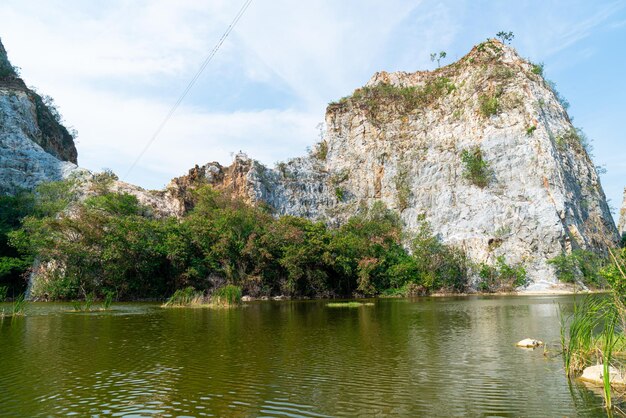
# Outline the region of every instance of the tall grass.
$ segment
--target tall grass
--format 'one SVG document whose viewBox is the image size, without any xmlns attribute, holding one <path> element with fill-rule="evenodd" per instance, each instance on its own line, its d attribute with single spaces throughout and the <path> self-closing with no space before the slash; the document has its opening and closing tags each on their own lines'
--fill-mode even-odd
<svg viewBox="0 0 626 418">
<path fill-rule="evenodd" d="M 573 314 L 568 318 L 561 317 L 561 340 L 565 371 L 569 378 L 575 377 L 586 367 L 596 362 L 602 362 L 603 368 L 603 394 L 606 408 L 610 410 L 613 406 L 611 388 L 611 363 L 617 342 L 624 344 L 624 338 L 619 338 L 616 334 L 618 319 L 618 309 L 611 298 L 594 296 L 586 296 L 581 303 L 575 302 Z M 570 328 L 566 330 L 568 323 Z"/>
<path fill-rule="evenodd" d="M 95 295 L 92 291 L 91 293 L 85 295 L 85 297 L 84 301 L 74 301 L 73 303 L 73 307 L 74 311 L 81 312 L 88 312 L 92 310 L 92 306 L 95 299 Z"/>
<path fill-rule="evenodd" d="M 242 299 L 242 288 L 232 285 L 226 285 L 215 290 L 209 300 L 202 292 L 198 292 L 192 287 L 176 290 L 174 294 L 161 306 L 166 308 L 181 307 L 228 307 L 241 305 Z"/>
<path fill-rule="evenodd" d="M 22 293 L 14 300 L 11 311 L 11 314 L 13 317 L 18 316 L 23 316 L 24 314 L 26 303 L 25 296 L 26 295 Z"/>
<path fill-rule="evenodd" d="M 185 307 L 193 305 L 200 305 L 204 303 L 204 296 L 201 292 L 197 292 L 193 287 L 186 287 L 188 288 L 180 289 L 176 290 L 172 296 L 161 306 L 166 307 Z"/>
<path fill-rule="evenodd" d="M 103 309 L 105 310 L 109 310 L 112 304 L 114 296 L 113 292 L 109 292 L 111 291 L 107 292 L 106 291 L 105 296 L 103 302 Z"/>
<path fill-rule="evenodd" d="M 574 307 L 574 311 L 569 320 L 562 320 L 562 341 L 564 360 L 564 364 L 567 376 L 572 377 L 581 372 L 588 364 L 595 352 L 594 344 L 597 340 L 594 337 L 594 331 L 598 326 L 599 322 L 603 319 L 603 313 L 610 306 L 609 299 L 589 296 L 583 299 L 582 303 L 575 302 Z M 566 339 L 564 335 L 567 321 L 569 324 L 569 328 Z"/>
<path fill-rule="evenodd" d="M 242 290 L 240 287 L 233 285 L 227 285 L 222 287 L 215 290 L 212 296 L 212 302 L 217 305 L 224 306 L 233 306 L 241 304 L 242 298 Z"/>
<path fill-rule="evenodd" d="M 616 342 L 615 333 L 614 333 L 617 321 L 617 314 L 615 310 L 612 310 L 608 319 L 606 320 L 603 332 L 603 349 L 602 353 L 603 369 L 603 391 L 605 402 L 606 409 L 612 409 L 611 388 L 610 366 L 613 352 Z"/>
</svg>

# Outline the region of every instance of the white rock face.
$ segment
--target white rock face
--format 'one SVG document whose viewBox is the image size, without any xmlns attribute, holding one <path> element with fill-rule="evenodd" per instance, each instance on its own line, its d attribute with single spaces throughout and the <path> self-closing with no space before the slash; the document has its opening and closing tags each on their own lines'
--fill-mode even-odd
<svg viewBox="0 0 626 418">
<path fill-rule="evenodd" d="M 34 139 L 41 134 L 37 122 L 35 105 L 25 91 L 8 88 L 0 88 L 0 194 L 11 194 L 21 189 L 31 189 L 41 182 L 59 180 L 66 177 L 78 168 L 72 162 L 62 161 L 45 151 Z"/>
<path fill-rule="evenodd" d="M 530 63 L 520 58 L 514 50 L 495 41 L 476 47 L 458 62 L 433 72 L 375 74 L 365 89 L 357 90 L 354 95 L 327 107 L 325 138 L 309 156 L 293 159 L 271 170 L 243 155 L 238 155 L 232 166 L 225 168 L 214 162 L 192 170 L 189 175 L 230 191 L 252 203 L 266 202 L 279 214 L 295 215 L 340 224 L 363 207 L 380 201 L 400 213 L 407 232 L 414 232 L 424 217 L 443 242 L 462 248 L 474 261 L 493 264 L 500 255 L 510 264 L 523 263 L 532 282 L 528 290 L 545 290 L 557 283 L 553 269 L 546 261 L 574 248 L 603 249 L 618 237 L 595 167 L 575 132 L 568 116 L 555 94 Z M 480 188 L 464 177 L 466 169 L 460 158 L 462 151 L 480 148 L 491 173 L 488 186 Z M 404 103 L 401 88 L 413 87 L 422 93 Z M 496 110 L 492 116 L 480 109 L 488 98 L 496 98 Z M 182 187 L 185 178 L 174 179 L 171 187 Z"/>
</svg>

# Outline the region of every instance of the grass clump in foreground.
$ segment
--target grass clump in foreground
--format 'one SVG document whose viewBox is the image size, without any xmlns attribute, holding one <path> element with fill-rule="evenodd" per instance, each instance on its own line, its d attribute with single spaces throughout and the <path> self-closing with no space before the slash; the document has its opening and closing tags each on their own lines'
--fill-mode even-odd
<svg viewBox="0 0 626 418">
<path fill-rule="evenodd" d="M 596 364 L 603 364 L 603 394 L 606 408 L 610 410 L 613 406 L 612 402 L 611 369 L 623 370 L 623 364 L 619 364 L 614 361 L 617 357 L 623 359 L 626 349 L 626 337 L 623 332 L 623 328 L 618 324 L 619 318 L 618 309 L 611 298 L 592 296 L 587 296 L 582 302 L 574 304 L 574 313 L 568 318 L 562 318 L 561 335 L 561 341 L 564 365 L 566 375 L 570 378 L 578 376 L 586 367 Z"/>
<path fill-rule="evenodd" d="M 0 311 L 0 318 L 3 318 L 7 316 L 15 317 L 18 316 L 23 316 L 24 314 L 26 303 L 25 294 L 20 294 L 14 301 L 9 311 L 5 312 L 4 310 Z"/>
<path fill-rule="evenodd" d="M 110 291 L 103 291 L 104 296 L 102 300 L 102 305 L 98 308 L 93 308 L 96 297 L 95 292 L 86 293 L 84 300 L 76 300 L 72 302 L 74 312 L 90 312 L 94 310 L 106 311 L 110 309 L 113 302 L 114 297 L 114 293 Z"/>
<path fill-rule="evenodd" d="M 588 296 L 580 303 L 575 303 L 573 313 L 567 317 L 562 317 L 561 334 L 561 340 L 563 359 L 566 373 L 569 378 L 578 376 L 586 367 L 597 364 L 601 364 L 603 368 L 602 379 L 602 385 L 605 407 L 609 415 L 615 407 L 612 392 L 612 386 L 613 370 L 623 371 L 626 365 L 626 249 L 616 250 L 608 247 L 611 264 L 601 266 L 595 265 L 599 270 L 599 274 L 608 282 L 611 291 L 609 296 Z M 561 266 L 561 274 L 566 273 L 570 265 L 562 261 L 556 264 L 557 270 Z"/>
<path fill-rule="evenodd" d="M 354 301 L 350 301 L 346 302 L 337 302 L 327 303 L 326 306 L 330 308 L 357 308 L 363 306 L 374 306 L 374 303 L 369 302 L 365 303 Z"/>
<path fill-rule="evenodd" d="M 198 292 L 192 287 L 188 287 L 176 290 L 172 296 L 161 306 L 168 308 L 179 307 L 188 307 L 196 305 L 200 305 L 204 304 L 205 300 L 204 296 L 202 292 Z"/>
<path fill-rule="evenodd" d="M 239 286 L 231 285 L 226 285 L 215 290 L 210 298 L 205 297 L 204 293 L 196 291 L 193 287 L 189 287 L 182 289 L 176 290 L 174 294 L 161 306 L 165 308 L 203 307 L 229 307 L 240 306 L 242 299 L 242 290 Z"/>
<path fill-rule="evenodd" d="M 213 294 L 211 300 L 214 305 L 221 306 L 236 306 L 241 304 L 242 300 L 242 290 L 240 287 L 232 285 L 227 285 L 217 289 Z"/>
</svg>

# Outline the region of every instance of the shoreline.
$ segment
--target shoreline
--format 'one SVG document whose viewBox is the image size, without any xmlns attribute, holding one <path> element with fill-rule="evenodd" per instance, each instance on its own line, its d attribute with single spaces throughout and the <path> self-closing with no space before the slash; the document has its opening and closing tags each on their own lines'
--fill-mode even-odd
<svg viewBox="0 0 626 418">
<path fill-rule="evenodd" d="M 404 295 L 392 296 L 378 295 L 369 297 L 349 296 L 332 298 L 300 297 L 292 297 L 284 295 L 254 297 L 245 295 L 242 298 L 242 302 L 271 301 L 316 301 L 359 300 L 384 299 L 401 299 L 434 298 L 466 297 L 475 296 L 558 296 L 579 295 L 602 294 L 609 293 L 609 290 L 597 289 L 575 289 L 569 286 L 554 288 L 540 290 L 489 292 L 463 292 L 459 293 L 449 292 L 435 292 L 425 295 L 414 296 Z M 146 298 L 144 299 L 121 300 L 114 303 L 163 303 L 168 298 Z M 74 302 L 71 300 L 64 301 L 36 300 L 28 300 L 25 302 L 34 303 L 69 303 Z M 15 301 L 8 298 L 1 303 L 11 303 Z M 101 301 L 93 301 L 97 303 Z"/>
</svg>

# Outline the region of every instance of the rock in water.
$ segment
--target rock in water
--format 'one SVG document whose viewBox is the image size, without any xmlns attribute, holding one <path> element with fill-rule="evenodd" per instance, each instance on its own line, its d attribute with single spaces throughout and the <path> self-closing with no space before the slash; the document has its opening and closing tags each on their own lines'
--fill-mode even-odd
<svg viewBox="0 0 626 418">
<path fill-rule="evenodd" d="M 12 194 L 21 189 L 30 189 L 42 182 L 62 179 L 77 169 L 77 153 L 72 135 L 67 130 L 60 122 L 58 112 L 45 104 L 41 96 L 26 87 L 10 63 L 2 43 L 0 41 L 0 194 Z"/>
<path fill-rule="evenodd" d="M 584 369 L 582 374 L 579 379 L 583 381 L 599 385 L 603 385 L 604 368 L 602 364 L 598 365 L 590 366 Z M 609 371 L 610 381 L 612 385 L 626 385 L 626 378 L 624 374 L 619 370 L 613 367 L 609 367 Z"/>
<path fill-rule="evenodd" d="M 542 341 L 534 339 L 528 338 L 525 339 L 520 341 L 516 344 L 517 347 L 528 348 L 535 348 L 545 345 Z"/>
<path fill-rule="evenodd" d="M 531 281 L 530 290 L 545 290 L 557 282 L 553 268 L 547 260 L 576 248 L 605 250 L 608 242 L 616 242 L 618 236 L 596 169 L 585 148 L 584 137 L 573 126 L 559 97 L 541 75 L 540 68 L 521 58 L 513 48 L 492 39 L 477 46 L 458 62 L 434 71 L 378 73 L 363 88 L 327 107 L 325 136 L 309 155 L 281 163 L 270 169 L 240 153 L 229 168 L 213 163 L 192 169 L 188 175 L 174 180 L 169 186 L 183 196 L 186 189 L 200 183 L 209 183 L 253 203 L 266 202 L 277 214 L 301 216 L 339 225 L 364 207 L 380 200 L 399 213 L 409 233 L 417 231 L 423 219 L 430 222 L 434 231 L 445 243 L 461 247 L 473 261 L 492 264 L 502 255 L 509 264 L 522 263 Z M 481 160 L 487 163 L 475 171 L 468 170 L 469 164 Z M 463 152 L 470 157 L 463 162 Z"/>
</svg>

